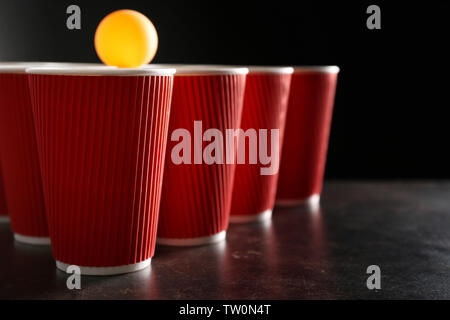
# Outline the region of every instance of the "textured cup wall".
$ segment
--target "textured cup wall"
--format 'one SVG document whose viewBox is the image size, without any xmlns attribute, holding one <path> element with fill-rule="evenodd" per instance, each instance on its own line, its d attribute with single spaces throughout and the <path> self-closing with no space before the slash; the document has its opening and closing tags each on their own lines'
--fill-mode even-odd
<svg viewBox="0 0 450 320">
<path fill-rule="evenodd" d="M 225 135 L 225 129 L 236 129 L 240 127 L 246 75 L 227 75 L 211 76 L 175 76 L 174 91 L 170 123 L 166 165 L 161 203 L 161 211 L 158 236 L 162 238 L 181 239 L 186 239 L 209 236 L 218 233 L 227 229 L 229 220 L 235 164 L 184 164 L 176 165 L 171 160 L 171 152 L 173 147 L 180 142 L 171 140 L 171 134 L 176 129 L 183 128 L 188 130 L 194 141 L 194 121 L 202 121 L 203 131 L 213 128 L 219 129 Z M 203 148 L 211 142 L 203 142 Z M 194 163 L 194 151 L 190 161 Z M 236 147 L 232 152 L 235 158 Z"/>
<path fill-rule="evenodd" d="M 270 129 L 279 129 L 279 154 L 281 157 L 281 150 L 285 125 L 291 79 L 291 74 L 277 74 L 273 73 L 259 74 L 252 74 L 250 73 L 247 78 L 241 127 L 244 131 L 255 128 L 257 135 L 260 129 L 268 129 L 268 151 L 270 155 L 271 146 Z M 261 168 L 269 165 L 253 164 L 249 164 L 247 151 L 246 158 L 246 163 L 237 165 L 236 170 L 233 192 L 233 197 L 231 215 L 242 216 L 259 214 L 266 210 L 273 209 L 277 189 L 278 173 L 271 175 L 261 175 Z M 247 141 L 245 150 L 249 150 Z"/>
<path fill-rule="evenodd" d="M 4 216 L 7 215 L 7 210 L 6 197 L 4 189 L 3 182 L 1 166 L 1 161 L 0 162 L 0 216 Z M 1 159 L 1 155 L 0 158 Z"/>
<path fill-rule="evenodd" d="M 27 74 L 0 74 L 0 143 L 3 180 L 12 229 L 17 234 L 36 237 L 48 237 L 48 233 L 38 156 L 34 124 L 27 78 Z"/>
<path fill-rule="evenodd" d="M 294 72 L 292 79 L 291 90 L 282 156 L 277 198 L 281 200 L 302 200 L 312 195 L 321 193 L 326 160 L 337 80 L 338 75 L 334 73 L 302 72 Z"/>
<path fill-rule="evenodd" d="M 161 189 L 173 80 L 173 76 L 87 76 L 29 75 L 38 142 L 39 152 L 53 253 L 56 260 L 66 263 L 94 267 L 122 266 L 141 262 L 153 256 L 155 245 Z"/>
</svg>

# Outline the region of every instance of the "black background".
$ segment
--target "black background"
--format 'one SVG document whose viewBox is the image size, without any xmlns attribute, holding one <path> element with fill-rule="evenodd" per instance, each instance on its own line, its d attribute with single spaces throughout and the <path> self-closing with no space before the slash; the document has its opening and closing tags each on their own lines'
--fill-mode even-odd
<svg viewBox="0 0 450 320">
<path fill-rule="evenodd" d="M 401 178 L 450 178 L 449 135 L 449 104 L 447 95 L 449 90 L 450 24 L 450 1 L 429 1 L 418 3 L 407 1 L 313 1 L 202 1 L 149 0 L 145 1 L 48 1 L 0 0 L 0 61 L 74 61 L 98 62 L 93 45 L 95 29 L 102 18 L 113 10 L 126 8 L 140 10 L 153 21 L 159 33 L 160 45 L 155 62 L 174 63 L 201 63 L 287 65 L 335 64 L 341 67 L 326 174 L 328 178 L 371 178 L 378 179 Z M 82 11 L 82 30 L 71 31 L 66 28 L 66 8 L 71 4 L 78 4 Z M 367 6 L 377 4 L 381 7 L 382 30 L 368 30 L 366 26 Z"/>
</svg>

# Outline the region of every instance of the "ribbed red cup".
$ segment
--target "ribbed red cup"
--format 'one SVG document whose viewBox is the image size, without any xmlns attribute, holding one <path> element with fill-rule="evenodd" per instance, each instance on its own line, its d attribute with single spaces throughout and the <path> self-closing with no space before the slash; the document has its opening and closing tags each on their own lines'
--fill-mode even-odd
<svg viewBox="0 0 450 320">
<path fill-rule="evenodd" d="M 225 139 L 226 129 L 237 129 L 240 125 L 245 87 L 247 68 L 235 68 L 196 66 L 177 67 L 177 74 L 174 80 L 174 89 L 165 168 L 158 235 L 158 243 L 168 245 L 176 245 L 185 246 L 206 244 L 224 240 L 229 221 L 234 174 L 236 165 L 225 160 L 227 156 L 234 159 L 236 155 L 236 148 L 231 149 L 229 153 L 224 152 L 223 163 L 217 163 L 209 164 L 205 163 L 202 151 L 212 142 L 199 140 L 195 144 L 194 122 L 201 123 L 200 140 L 203 133 L 210 129 L 218 129 Z M 172 153 L 183 138 L 176 137 L 177 129 L 184 129 L 190 136 L 192 154 L 188 163 L 175 164 L 172 158 Z M 201 163 L 195 165 L 195 155 L 200 156 Z"/>
<path fill-rule="evenodd" d="M 105 275 L 132 272 L 148 266 L 154 253 L 159 209 L 173 79 L 173 69 L 144 69 L 68 68 L 33 68 L 28 70 L 44 190 L 50 234 L 53 252 L 58 268 L 65 270 L 68 265 L 80 266 L 82 274 Z"/>
<path fill-rule="evenodd" d="M 11 224 L 12 230 L 17 241 L 38 245 L 50 244 L 46 219 L 41 177 L 38 159 L 35 131 L 28 85 L 27 75 L 24 70 L 32 64 L 1 64 L 0 69 L 0 132 L 1 166 L 3 170 L 3 179 Z"/>
<path fill-rule="evenodd" d="M 322 188 L 334 102 L 339 68 L 334 66 L 326 67 L 297 67 L 292 77 L 291 90 L 282 156 L 277 197 L 277 205 L 298 205 L 305 204 L 314 205 L 318 204 Z"/>
<path fill-rule="evenodd" d="M 285 67 L 249 67 L 246 86 L 241 126 L 242 130 L 249 135 L 240 138 L 241 150 L 246 150 L 245 164 L 237 164 L 234 183 L 230 222 L 241 223 L 263 220 L 271 217 L 276 197 L 281 148 L 285 126 L 291 80 L 293 68 Z M 265 143 L 267 147 L 267 155 L 271 157 L 270 164 L 262 164 L 258 156 L 259 143 Z M 256 157 L 256 163 L 250 163 L 250 144 L 254 144 L 254 160 Z M 260 133 L 267 132 L 266 138 Z M 271 149 L 277 150 L 272 154 Z M 262 168 L 266 168 L 264 172 Z"/>
<path fill-rule="evenodd" d="M 7 214 L 7 209 L 6 198 L 4 190 L 3 183 L 1 166 L 0 164 L 0 223 L 9 221 L 9 218 Z M 1 160 L 0 162 L 1 165 Z M 1 155 L 0 158 L 1 159 Z"/>
</svg>

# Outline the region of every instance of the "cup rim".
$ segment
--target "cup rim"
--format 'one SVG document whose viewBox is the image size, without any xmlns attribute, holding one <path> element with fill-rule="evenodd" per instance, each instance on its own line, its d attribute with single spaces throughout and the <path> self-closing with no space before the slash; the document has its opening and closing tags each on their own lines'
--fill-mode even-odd
<svg viewBox="0 0 450 320">
<path fill-rule="evenodd" d="M 137 68 L 118 68 L 104 65 L 102 66 L 64 66 L 32 67 L 26 69 L 26 73 L 31 74 L 52 75 L 75 76 L 153 76 L 166 76 L 175 74 L 176 70 L 173 68 L 149 68 L 145 67 Z"/>
<path fill-rule="evenodd" d="M 176 76 L 184 76 L 207 75 L 230 75 L 243 74 L 245 75 L 249 73 L 249 69 L 247 67 L 239 66 L 215 65 L 199 64 L 173 64 L 150 64 L 145 67 L 162 68 L 172 68 L 176 69 Z"/>
<path fill-rule="evenodd" d="M 0 62 L 0 73 L 21 73 L 25 74 L 27 69 L 31 68 L 46 67 L 60 67 L 64 66 L 85 67 L 83 66 L 90 67 L 94 67 L 101 66 L 101 64 L 97 63 L 72 62 L 71 62 Z"/>
<path fill-rule="evenodd" d="M 289 66 L 248 66 L 249 72 L 251 74 L 267 73 L 280 74 L 290 74 L 294 73 L 294 68 Z"/>
<path fill-rule="evenodd" d="M 329 65 L 327 66 L 294 66 L 294 73 L 310 72 L 319 73 L 329 73 L 336 74 L 340 72 L 340 68 L 338 66 L 334 65 Z"/>
</svg>

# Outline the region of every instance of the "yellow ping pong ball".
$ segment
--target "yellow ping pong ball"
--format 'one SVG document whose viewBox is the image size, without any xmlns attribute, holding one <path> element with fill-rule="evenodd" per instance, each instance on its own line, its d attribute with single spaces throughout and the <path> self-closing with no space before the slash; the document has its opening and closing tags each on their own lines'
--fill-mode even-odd
<svg viewBox="0 0 450 320">
<path fill-rule="evenodd" d="M 158 44 L 158 37 L 157 32 L 153 24 L 145 15 L 133 10 L 118 10 L 107 15 L 100 23 L 97 28 L 95 35 L 95 47 L 98 57 L 107 65 L 122 68 L 135 68 L 151 62 L 157 52 Z"/>
</svg>

